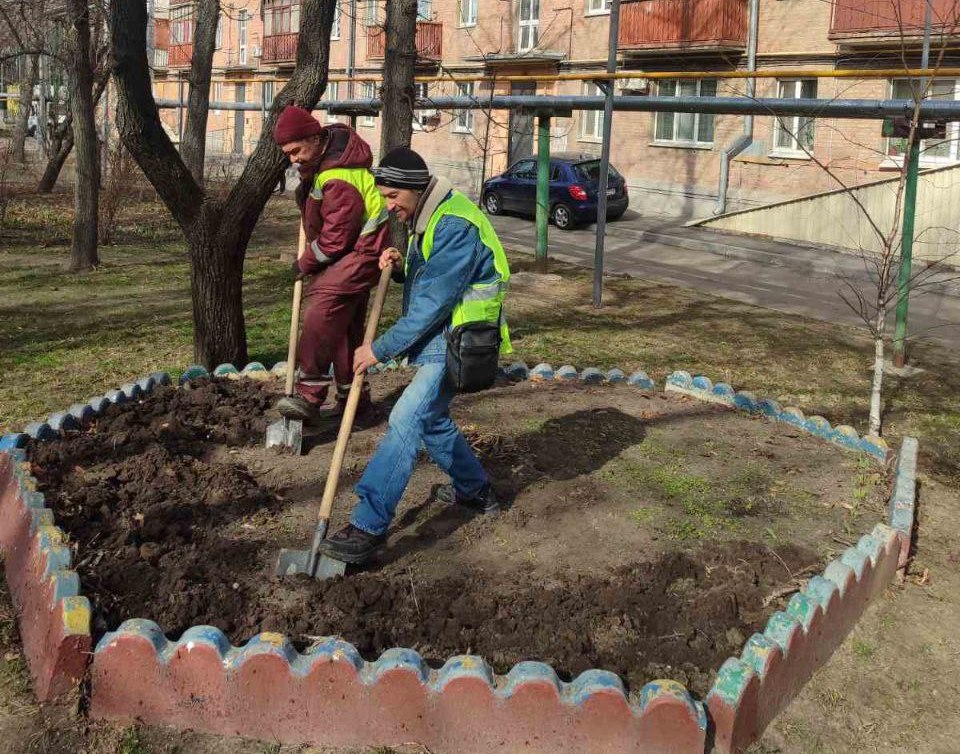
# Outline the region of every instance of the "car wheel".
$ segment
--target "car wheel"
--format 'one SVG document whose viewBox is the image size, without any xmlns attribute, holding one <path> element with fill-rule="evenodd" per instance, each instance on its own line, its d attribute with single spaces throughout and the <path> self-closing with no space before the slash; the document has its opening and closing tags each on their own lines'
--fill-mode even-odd
<svg viewBox="0 0 960 754">
<path fill-rule="evenodd" d="M 574 229 L 575 225 L 574 217 L 570 208 L 563 204 L 555 205 L 552 213 L 554 225 L 560 230 L 567 231 Z"/>
<path fill-rule="evenodd" d="M 495 192 L 490 192 L 485 195 L 483 202 L 486 212 L 491 215 L 499 215 L 502 211 L 502 202 L 500 196 Z"/>
<path fill-rule="evenodd" d="M 611 214 L 608 216 L 608 220 L 612 220 L 614 221 L 618 220 L 622 218 L 625 212 L 625 211 L 626 210 Z"/>
</svg>

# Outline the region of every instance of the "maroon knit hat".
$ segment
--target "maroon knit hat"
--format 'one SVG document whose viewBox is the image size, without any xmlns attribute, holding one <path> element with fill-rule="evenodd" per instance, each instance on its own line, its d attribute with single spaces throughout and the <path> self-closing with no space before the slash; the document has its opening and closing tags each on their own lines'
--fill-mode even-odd
<svg viewBox="0 0 960 754">
<path fill-rule="evenodd" d="M 308 138 L 321 133 L 323 129 L 322 124 L 312 116 L 310 112 L 302 108 L 291 105 L 283 109 L 276 122 L 273 135 L 276 143 L 281 146 L 288 143 Z"/>
</svg>

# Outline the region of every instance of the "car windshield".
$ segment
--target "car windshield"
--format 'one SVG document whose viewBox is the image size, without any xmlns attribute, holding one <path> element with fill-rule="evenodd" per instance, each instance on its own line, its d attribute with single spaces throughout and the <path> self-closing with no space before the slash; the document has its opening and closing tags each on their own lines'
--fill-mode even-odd
<svg viewBox="0 0 960 754">
<path fill-rule="evenodd" d="M 584 181 L 599 182 L 601 161 L 597 159 L 575 164 L 573 167 L 578 177 Z M 609 167 L 609 178 L 618 178 L 621 176 L 611 164 Z"/>
</svg>

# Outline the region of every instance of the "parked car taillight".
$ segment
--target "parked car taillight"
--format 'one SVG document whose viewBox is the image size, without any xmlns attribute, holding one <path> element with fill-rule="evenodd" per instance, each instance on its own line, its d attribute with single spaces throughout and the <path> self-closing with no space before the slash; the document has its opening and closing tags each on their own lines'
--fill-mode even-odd
<svg viewBox="0 0 960 754">
<path fill-rule="evenodd" d="M 568 187 L 569 193 L 574 200 L 581 201 L 586 201 L 588 197 L 587 193 L 582 186 L 576 185 L 572 185 Z"/>
</svg>

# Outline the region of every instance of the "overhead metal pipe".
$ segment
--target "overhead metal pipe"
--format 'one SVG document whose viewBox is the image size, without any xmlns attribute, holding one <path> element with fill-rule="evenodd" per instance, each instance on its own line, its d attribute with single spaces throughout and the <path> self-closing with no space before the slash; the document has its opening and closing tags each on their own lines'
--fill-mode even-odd
<svg viewBox="0 0 960 754">
<path fill-rule="evenodd" d="M 738 97 L 666 97 L 620 96 L 613 98 L 613 110 L 632 112 L 681 112 L 740 115 L 829 117 L 843 119 L 881 119 L 885 117 L 912 117 L 915 106 L 914 100 L 827 99 L 758 98 L 754 100 Z M 605 96 L 566 96 L 500 95 L 482 100 L 468 97 L 437 97 L 416 101 L 414 110 L 462 110 L 466 109 L 519 110 L 536 113 L 546 110 L 604 110 Z M 928 100 L 920 105 L 920 118 L 927 120 L 960 121 L 960 101 Z M 314 109 L 319 111 L 382 110 L 382 104 L 379 99 L 349 100 L 318 103 Z M 209 102 L 210 108 L 228 110 L 257 110 L 259 103 Z M 159 99 L 156 104 L 162 108 L 177 108 L 179 103 L 176 99 Z"/>
</svg>

